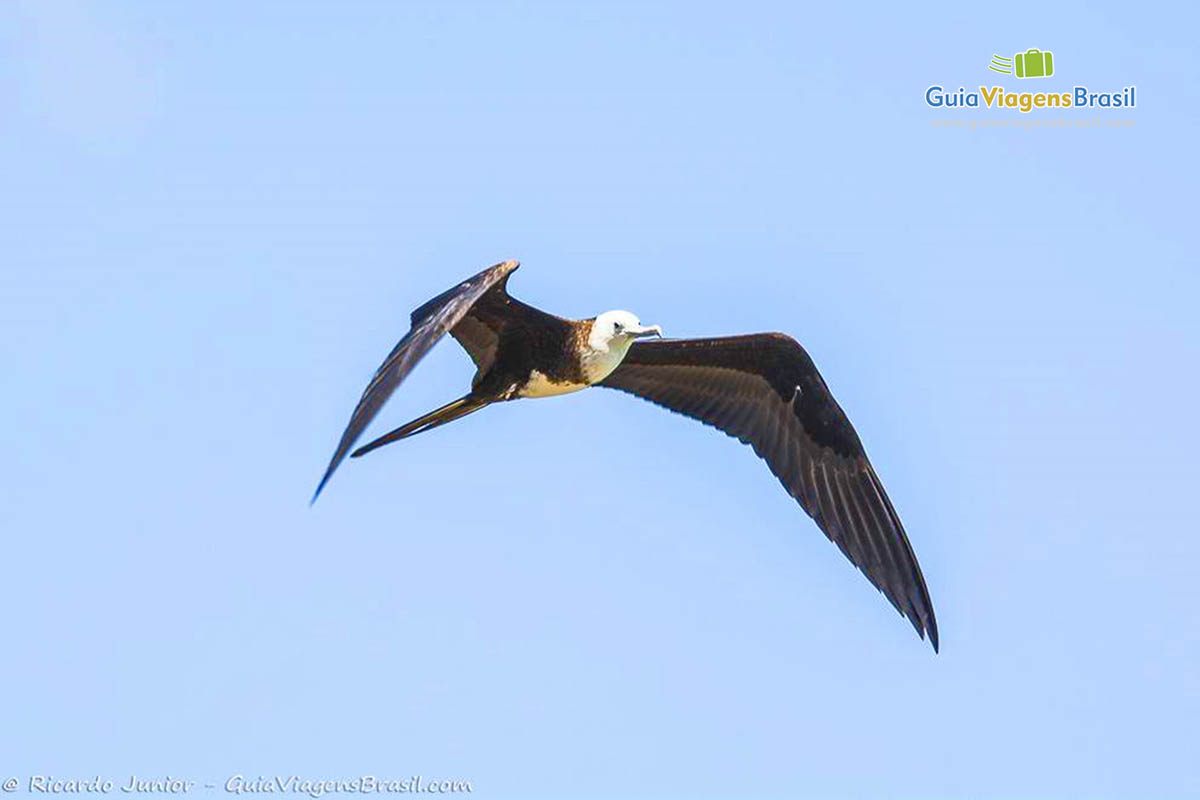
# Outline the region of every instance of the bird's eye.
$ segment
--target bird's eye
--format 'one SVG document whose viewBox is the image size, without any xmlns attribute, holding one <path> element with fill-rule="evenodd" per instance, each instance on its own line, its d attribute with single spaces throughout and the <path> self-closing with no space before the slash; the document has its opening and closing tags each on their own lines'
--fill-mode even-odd
<svg viewBox="0 0 1200 800">
<path fill-rule="evenodd" d="M 614 322 L 614 329 L 616 333 L 620 333 L 624 327 L 621 322 Z"/>
</svg>

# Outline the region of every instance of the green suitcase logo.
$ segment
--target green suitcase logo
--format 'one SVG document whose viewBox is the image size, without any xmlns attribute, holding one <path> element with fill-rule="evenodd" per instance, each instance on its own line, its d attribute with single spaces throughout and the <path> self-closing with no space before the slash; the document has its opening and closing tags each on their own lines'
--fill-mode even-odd
<svg viewBox="0 0 1200 800">
<path fill-rule="evenodd" d="M 1024 53 L 1017 53 L 1014 58 L 1015 62 L 1015 73 L 1017 78 L 1027 78 L 1050 77 L 1054 74 L 1053 55 L 1050 51 L 1041 51 L 1033 47 Z"/>
</svg>

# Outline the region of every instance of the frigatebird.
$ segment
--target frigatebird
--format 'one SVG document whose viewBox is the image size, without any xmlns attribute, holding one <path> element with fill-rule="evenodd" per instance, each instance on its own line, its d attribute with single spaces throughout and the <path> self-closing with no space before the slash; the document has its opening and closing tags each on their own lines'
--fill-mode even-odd
<svg viewBox="0 0 1200 800">
<path fill-rule="evenodd" d="M 423 304 L 411 313 L 411 328 L 377 370 L 358 403 L 317 488 L 313 502 L 377 412 L 422 357 L 448 332 L 466 351 L 477 367 L 469 393 L 396 429 L 351 453 L 356 458 L 381 446 L 441 426 L 497 402 L 565 394 L 595 385 L 624 391 L 718 429 L 752 447 L 795 500 L 838 547 L 937 650 L 937 625 L 925 581 L 901 522 L 869 460 L 857 434 L 803 347 L 781 332 L 696 339 L 663 339 L 658 325 L 645 326 L 628 311 L 609 311 L 587 320 L 571 320 L 548 314 L 508 295 L 507 280 L 520 263 L 511 260 L 494 265 Z"/>
</svg>

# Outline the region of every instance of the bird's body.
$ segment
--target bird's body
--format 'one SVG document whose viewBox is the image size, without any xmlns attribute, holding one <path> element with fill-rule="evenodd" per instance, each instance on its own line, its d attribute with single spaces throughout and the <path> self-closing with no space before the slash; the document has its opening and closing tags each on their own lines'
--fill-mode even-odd
<svg viewBox="0 0 1200 800">
<path fill-rule="evenodd" d="M 658 331 L 652 328 L 641 331 L 635 318 L 625 312 L 609 312 L 611 319 L 569 320 L 545 313 L 517 301 L 502 291 L 485 294 L 461 323 L 450 331 L 478 365 L 472 388 L 506 400 L 560 395 L 583 389 L 600 382 L 619 365 L 635 336 Z M 599 324 L 614 324 L 618 316 L 623 330 L 637 331 L 619 340 L 597 335 L 602 329 Z"/>
<path fill-rule="evenodd" d="M 568 320 L 533 308 L 508 295 L 506 281 L 518 262 L 510 261 L 493 266 L 422 305 L 412 313 L 412 327 L 377 372 L 359 402 L 317 490 L 317 495 L 394 389 L 441 336 L 449 332 L 472 358 L 477 368 L 469 394 L 415 420 L 353 452 L 354 456 L 465 416 L 496 402 L 561 395 L 597 385 L 628 392 L 717 428 L 753 447 L 788 491 L 846 555 L 936 649 L 936 621 L 921 572 L 900 521 L 869 461 L 856 432 L 805 352 L 792 338 L 777 333 L 685 340 L 637 341 L 662 334 L 658 326 L 644 326 L 630 312 L 610 311 L 588 320 Z"/>
</svg>

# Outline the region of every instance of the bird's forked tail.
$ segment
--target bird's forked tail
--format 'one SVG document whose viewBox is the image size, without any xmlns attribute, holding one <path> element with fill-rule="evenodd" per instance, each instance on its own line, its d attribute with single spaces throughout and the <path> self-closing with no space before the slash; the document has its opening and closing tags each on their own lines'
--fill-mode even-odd
<svg viewBox="0 0 1200 800">
<path fill-rule="evenodd" d="M 468 415 L 490 404 L 491 400 L 469 394 L 420 417 L 355 450 L 350 457 L 359 457 L 377 448 L 395 441 L 432 429 Z"/>
</svg>

